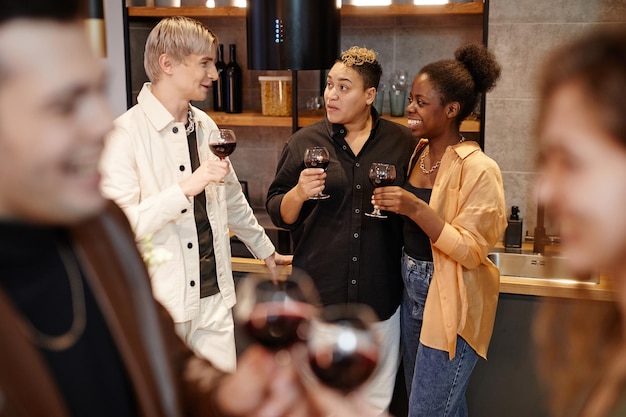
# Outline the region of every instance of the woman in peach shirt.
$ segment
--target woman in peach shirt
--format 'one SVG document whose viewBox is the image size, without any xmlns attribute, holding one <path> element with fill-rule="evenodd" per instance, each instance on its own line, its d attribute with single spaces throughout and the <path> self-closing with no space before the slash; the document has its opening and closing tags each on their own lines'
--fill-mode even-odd
<svg viewBox="0 0 626 417">
<path fill-rule="evenodd" d="M 467 45 L 456 50 L 456 59 L 438 61 L 425 66 L 414 79 L 407 108 L 410 128 L 414 137 L 423 138 L 417 146 L 411 160 L 409 178 L 403 187 L 382 187 L 375 190 L 373 200 L 375 207 L 404 215 L 404 233 L 403 276 L 405 286 L 401 314 L 401 323 L 404 367 L 409 398 L 409 413 L 410 417 L 467 416 L 465 392 L 472 371 L 479 357 L 485 358 L 493 327 L 499 291 L 499 271 L 487 258 L 488 253 L 501 237 L 507 224 L 504 194 L 500 170 L 497 164 L 483 153 L 476 142 L 465 139 L 459 130 L 461 123 L 475 107 L 480 94 L 491 89 L 500 75 L 500 68 L 492 54 L 481 45 Z"/>
</svg>

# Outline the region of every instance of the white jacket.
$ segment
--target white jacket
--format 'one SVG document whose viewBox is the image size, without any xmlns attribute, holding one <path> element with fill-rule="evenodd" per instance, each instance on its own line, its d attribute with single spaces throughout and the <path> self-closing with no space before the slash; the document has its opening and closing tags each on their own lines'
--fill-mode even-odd
<svg viewBox="0 0 626 417">
<path fill-rule="evenodd" d="M 169 311 L 175 322 L 189 321 L 199 313 L 200 287 L 198 245 L 192 198 L 188 200 L 178 184 L 192 173 L 185 126 L 173 117 L 150 91 L 150 83 L 146 83 L 138 96 L 138 104 L 116 119 L 114 131 L 107 138 L 100 167 L 102 176 L 101 188 L 104 195 L 114 200 L 125 212 L 135 232 L 138 242 L 150 236 L 153 249 L 165 249 L 172 257 L 159 265 L 149 265 L 154 295 Z M 224 186 L 209 184 L 206 189 L 208 216 L 212 230 L 218 283 L 221 295 L 228 306 L 232 307 L 236 300 L 232 274 L 229 230 L 239 237 L 257 258 L 264 259 L 272 255 L 275 248 L 256 219 L 243 193 L 235 172 L 231 169 L 226 177 Z M 217 158 L 208 150 L 208 133 L 218 127 L 204 111 L 193 107 L 200 161 Z"/>
</svg>

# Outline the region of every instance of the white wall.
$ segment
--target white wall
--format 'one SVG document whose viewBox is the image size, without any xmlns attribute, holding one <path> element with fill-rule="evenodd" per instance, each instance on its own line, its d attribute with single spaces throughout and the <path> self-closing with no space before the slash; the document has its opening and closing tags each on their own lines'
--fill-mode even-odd
<svg viewBox="0 0 626 417">
<path fill-rule="evenodd" d="M 125 63 L 123 10 L 125 6 L 124 0 L 104 0 L 107 49 L 107 56 L 104 60 L 109 72 L 109 84 L 108 93 L 115 118 L 127 110 L 126 61 Z"/>
</svg>

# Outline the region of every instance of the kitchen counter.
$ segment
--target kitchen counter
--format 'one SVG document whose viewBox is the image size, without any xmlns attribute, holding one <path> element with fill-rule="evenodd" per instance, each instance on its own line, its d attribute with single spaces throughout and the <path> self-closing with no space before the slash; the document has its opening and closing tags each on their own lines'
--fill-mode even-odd
<svg viewBox="0 0 626 417">
<path fill-rule="evenodd" d="M 572 299 L 587 299 L 607 301 L 613 299 L 613 294 L 607 279 L 601 276 L 599 283 L 586 283 L 569 280 L 542 279 L 521 277 L 501 276 L 500 285 L 500 293 L 505 294 L 528 295 L 546 297 L 556 297 Z M 262 260 L 246 258 L 232 257 L 232 263 L 233 271 L 241 273 L 267 273 L 267 270 Z M 279 266 L 279 273 L 286 275 L 291 274 L 291 266 Z M 558 247 L 546 247 L 546 251 L 558 253 Z M 523 250 L 532 250 L 532 244 L 523 243 Z M 500 243 L 496 248 L 500 250 L 504 249 Z"/>
<path fill-rule="evenodd" d="M 598 283 L 588 282 L 590 283 L 573 280 L 543 279 L 525 277 L 501 276 L 500 285 L 500 294 L 507 294 L 530 295 L 546 297 L 556 297 L 574 299 L 586 299 L 606 301 L 613 298 L 612 292 L 607 278 L 601 276 Z M 557 245 L 546 245 L 545 250 L 547 255 L 560 255 L 560 247 Z M 533 248 L 533 242 L 529 243 L 523 242 L 521 250 L 524 251 L 532 252 Z M 495 246 L 494 251 L 510 251 L 514 252 L 517 250 L 505 249 L 501 241 Z"/>
</svg>

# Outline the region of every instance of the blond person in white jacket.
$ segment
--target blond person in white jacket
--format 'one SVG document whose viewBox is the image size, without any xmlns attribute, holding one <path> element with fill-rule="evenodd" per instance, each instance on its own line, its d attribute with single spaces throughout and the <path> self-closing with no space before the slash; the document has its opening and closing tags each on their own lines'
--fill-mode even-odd
<svg viewBox="0 0 626 417">
<path fill-rule="evenodd" d="M 217 39 L 211 31 L 195 20 L 182 17 L 165 18 L 154 28 L 147 39 L 144 66 L 151 83 L 145 84 L 137 98 L 138 103 L 115 121 L 115 129 L 107 139 L 101 164 L 102 192 L 123 208 L 144 250 L 163 251 L 169 259 L 149 265 L 154 295 L 168 310 L 175 321 L 178 334 L 197 352 L 225 371 L 234 371 L 236 362 L 233 319 L 231 310 L 236 300 L 230 260 L 230 231 L 238 236 L 257 258 L 263 259 L 271 271 L 275 272 L 277 263 L 288 263 L 290 258 L 276 253 L 273 245 L 256 219 L 242 192 L 240 184 L 228 160 L 221 161 L 208 150 L 208 135 L 218 127 L 206 113 L 190 105 L 191 100 L 201 101 L 205 99 L 213 80 L 217 78 L 215 59 Z M 223 179 L 225 184 L 217 185 Z"/>
</svg>

